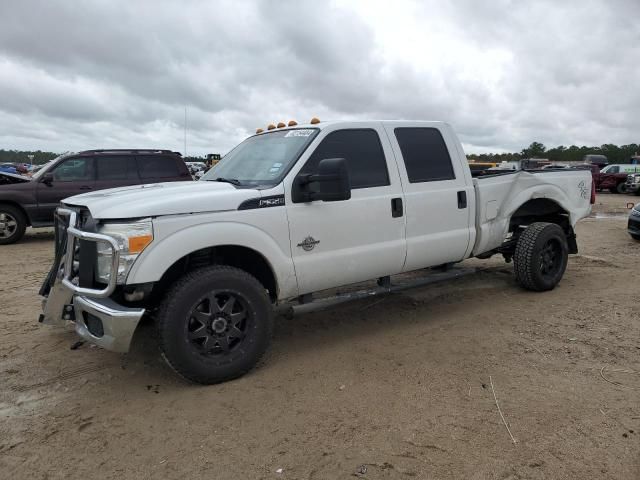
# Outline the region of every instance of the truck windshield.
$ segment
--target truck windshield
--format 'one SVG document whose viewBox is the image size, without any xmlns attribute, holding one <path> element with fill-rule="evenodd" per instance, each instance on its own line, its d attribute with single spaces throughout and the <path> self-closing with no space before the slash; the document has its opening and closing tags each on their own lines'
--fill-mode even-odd
<svg viewBox="0 0 640 480">
<path fill-rule="evenodd" d="M 319 130 L 307 128 L 308 129 L 293 129 L 274 131 L 249 137 L 221 159 L 219 163 L 210 169 L 201 179 L 207 181 L 227 181 L 239 186 L 272 186 L 277 184 L 314 138 Z"/>
</svg>

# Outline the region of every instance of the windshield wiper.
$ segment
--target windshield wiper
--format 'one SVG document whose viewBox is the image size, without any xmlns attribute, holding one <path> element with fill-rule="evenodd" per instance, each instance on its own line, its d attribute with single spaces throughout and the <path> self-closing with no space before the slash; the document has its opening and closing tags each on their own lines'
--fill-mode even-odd
<svg viewBox="0 0 640 480">
<path fill-rule="evenodd" d="M 232 178 L 227 178 L 219 177 L 214 180 L 210 180 L 208 181 L 213 181 L 229 183 L 237 186 L 241 186 L 242 184 L 239 180 Z"/>
</svg>

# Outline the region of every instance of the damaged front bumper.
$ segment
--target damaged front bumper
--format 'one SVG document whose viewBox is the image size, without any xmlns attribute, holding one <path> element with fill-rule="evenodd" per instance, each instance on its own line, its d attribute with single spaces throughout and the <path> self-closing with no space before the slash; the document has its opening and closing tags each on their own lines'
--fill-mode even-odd
<svg viewBox="0 0 640 480">
<path fill-rule="evenodd" d="M 75 321 L 75 329 L 79 336 L 106 349 L 117 352 L 127 352 L 136 328 L 146 310 L 139 308 L 131 308 L 120 305 L 110 298 L 116 288 L 116 275 L 119 257 L 119 246 L 111 237 L 95 233 L 81 231 L 76 228 L 78 214 L 74 210 L 58 208 L 56 218 L 56 255 L 53 266 L 40 292 L 45 298 L 43 302 L 43 312 L 40 316 L 39 322 L 51 325 L 64 325 L 68 321 Z M 78 286 L 78 279 L 75 275 L 75 258 L 77 240 L 108 243 L 113 250 L 112 272 L 108 285 L 103 289 L 95 289 Z"/>
</svg>

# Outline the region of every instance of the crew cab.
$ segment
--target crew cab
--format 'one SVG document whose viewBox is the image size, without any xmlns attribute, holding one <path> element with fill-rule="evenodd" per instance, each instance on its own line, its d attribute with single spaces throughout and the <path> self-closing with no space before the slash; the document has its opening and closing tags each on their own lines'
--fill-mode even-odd
<svg viewBox="0 0 640 480">
<path fill-rule="evenodd" d="M 77 153 L 65 154 L 48 163 L 31 177 L 10 174 L 0 172 L 0 245 L 13 243 L 21 240 L 27 226 L 38 227 L 53 226 L 55 209 L 63 198 L 90 191 L 137 184 L 159 182 L 191 180 L 191 176 L 184 162 L 179 154 L 166 150 L 89 150 Z"/>
<path fill-rule="evenodd" d="M 263 130 L 241 142 L 198 182 L 145 185 L 94 192 L 67 198 L 57 212 L 55 261 L 40 293 L 46 298 L 40 322 L 60 325 L 71 319 L 79 336 L 107 349 L 126 353 L 140 320 L 146 315 L 155 321 L 162 355 L 174 370 L 191 381 L 208 384 L 238 377 L 253 367 L 267 347 L 272 331 L 275 306 L 312 301 L 315 292 L 369 280 L 388 286 L 392 275 L 499 254 L 514 262 L 516 279 L 523 288 L 540 292 L 554 288 L 564 274 L 569 254 L 578 252 L 574 225 L 589 213 L 595 198 L 591 174 L 586 170 L 523 170 L 473 178 L 461 144 L 447 123 L 408 121 L 314 122 L 309 124 Z"/>
</svg>

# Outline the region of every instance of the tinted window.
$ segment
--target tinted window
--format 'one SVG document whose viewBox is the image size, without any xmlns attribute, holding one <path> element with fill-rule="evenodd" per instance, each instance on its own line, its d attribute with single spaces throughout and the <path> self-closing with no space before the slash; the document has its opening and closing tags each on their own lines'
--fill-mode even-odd
<svg viewBox="0 0 640 480">
<path fill-rule="evenodd" d="M 433 128 L 396 128 L 394 132 L 402 153 L 410 183 L 455 179 L 455 177 L 450 156 L 443 138 L 439 131 Z"/>
<path fill-rule="evenodd" d="M 150 155 L 137 157 L 139 175 L 143 179 L 163 178 L 174 177 L 178 177 L 182 174 L 179 168 L 178 169 L 177 159 L 173 157 L 160 155 Z"/>
<path fill-rule="evenodd" d="M 98 180 L 118 180 L 137 179 L 137 173 L 135 169 L 135 164 L 133 164 L 133 157 L 121 156 L 116 156 L 112 157 L 100 157 L 96 158 L 97 168 L 97 176 Z"/>
<path fill-rule="evenodd" d="M 302 173 L 314 173 L 320 160 L 331 158 L 344 158 L 347 162 L 352 188 L 363 188 L 389 185 L 389 180 L 386 162 L 379 136 L 375 130 L 367 129 L 355 129 L 351 130 L 341 130 L 330 133 L 319 145 L 309 159 Z"/>
<path fill-rule="evenodd" d="M 62 182 L 79 181 L 88 181 L 94 179 L 94 163 L 92 158 L 70 158 L 57 165 L 53 172 L 54 180 Z"/>
</svg>

